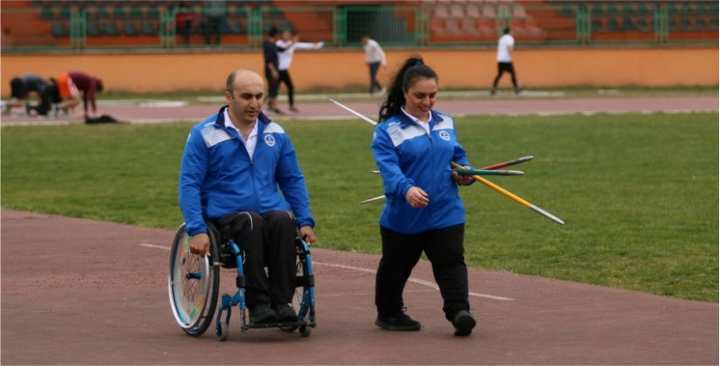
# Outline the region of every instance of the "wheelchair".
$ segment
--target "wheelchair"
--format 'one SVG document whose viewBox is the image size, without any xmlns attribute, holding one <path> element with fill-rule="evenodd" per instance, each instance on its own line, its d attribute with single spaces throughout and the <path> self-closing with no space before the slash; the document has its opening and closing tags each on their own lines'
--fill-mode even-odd
<svg viewBox="0 0 720 366">
<path fill-rule="evenodd" d="M 256 324 L 248 322 L 249 315 L 245 300 L 245 280 L 243 272 L 244 253 L 240 245 L 231 240 L 221 241 L 219 233 L 214 226 L 209 225 L 210 248 L 209 255 L 201 257 L 190 252 L 189 237 L 186 231 L 186 225 L 182 224 L 177 231 L 170 252 L 169 263 L 168 290 L 171 309 L 177 323 L 186 334 L 197 337 L 203 335 L 215 318 L 215 333 L 220 341 L 226 340 L 229 333 L 229 324 L 233 307 L 238 306 L 241 332 L 256 328 L 277 328 L 292 334 L 296 329 L 301 336 L 308 337 L 315 326 L 315 293 L 311 254 L 307 243 L 299 237 L 295 239 L 297 257 L 296 264 L 296 287 L 292 302 L 293 307 L 297 312 L 297 321 Z M 223 294 L 218 310 L 218 297 L 220 286 L 220 268 L 236 270 L 236 290 L 233 295 Z"/>
</svg>

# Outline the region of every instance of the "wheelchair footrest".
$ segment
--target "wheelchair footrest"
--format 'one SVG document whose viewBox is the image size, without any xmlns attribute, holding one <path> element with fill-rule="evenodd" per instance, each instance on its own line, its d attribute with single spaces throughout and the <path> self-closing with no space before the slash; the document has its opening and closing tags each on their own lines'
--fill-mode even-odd
<svg viewBox="0 0 720 366">
<path fill-rule="evenodd" d="M 274 328 L 294 328 L 308 325 L 305 320 L 298 320 L 300 321 L 288 322 L 283 322 L 261 323 L 257 324 L 253 323 L 248 323 L 247 328 L 251 329 Z"/>
</svg>

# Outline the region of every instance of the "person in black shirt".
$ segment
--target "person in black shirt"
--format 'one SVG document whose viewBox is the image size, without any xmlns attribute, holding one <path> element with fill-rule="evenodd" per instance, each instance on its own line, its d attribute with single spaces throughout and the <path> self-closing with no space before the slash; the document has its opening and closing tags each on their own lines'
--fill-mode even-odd
<svg viewBox="0 0 720 366">
<path fill-rule="evenodd" d="M 279 66 L 276 44 L 275 44 L 278 31 L 277 27 L 271 27 L 268 32 L 266 38 L 263 43 L 264 71 L 268 86 L 268 109 L 275 113 L 282 114 L 282 112 L 277 106 L 277 100 L 279 89 L 279 79 L 278 64 Z"/>
</svg>

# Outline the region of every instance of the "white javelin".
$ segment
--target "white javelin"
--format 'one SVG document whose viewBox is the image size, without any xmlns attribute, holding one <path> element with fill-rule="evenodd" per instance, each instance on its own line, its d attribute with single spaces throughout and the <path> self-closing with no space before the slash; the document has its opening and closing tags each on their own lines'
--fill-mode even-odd
<svg viewBox="0 0 720 366">
<path fill-rule="evenodd" d="M 377 122 L 350 108 L 332 98 L 329 98 L 330 101 L 354 115 L 371 124 L 374 126 L 377 125 Z"/>
</svg>

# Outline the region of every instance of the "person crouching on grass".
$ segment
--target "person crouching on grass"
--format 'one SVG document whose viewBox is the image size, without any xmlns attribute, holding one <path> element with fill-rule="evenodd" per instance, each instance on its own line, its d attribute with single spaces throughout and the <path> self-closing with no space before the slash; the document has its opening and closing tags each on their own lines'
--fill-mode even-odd
<svg viewBox="0 0 720 366">
<path fill-rule="evenodd" d="M 406 314 L 402 294 L 405 284 L 423 251 L 432 264 L 433 274 L 442 294 L 444 315 L 454 326 L 456 336 L 469 336 L 476 323 L 468 304 L 468 277 L 463 248 L 465 213 L 458 191 L 458 185 L 470 185 L 473 181 L 472 177 L 461 177 L 451 170 L 451 162 L 469 165 L 464 149 L 458 142 L 452 117 L 432 109 L 435 103 L 438 90 L 438 75 L 420 59 L 415 57 L 407 59 L 394 79 L 387 97 L 380 109 L 379 116 L 380 123 L 376 126 L 372 143 L 372 150 L 383 181 L 386 201 L 380 220 L 382 255 L 377 272 L 375 298 L 377 313 L 376 325 L 383 329 L 393 331 L 420 331 L 421 324 Z"/>
</svg>

